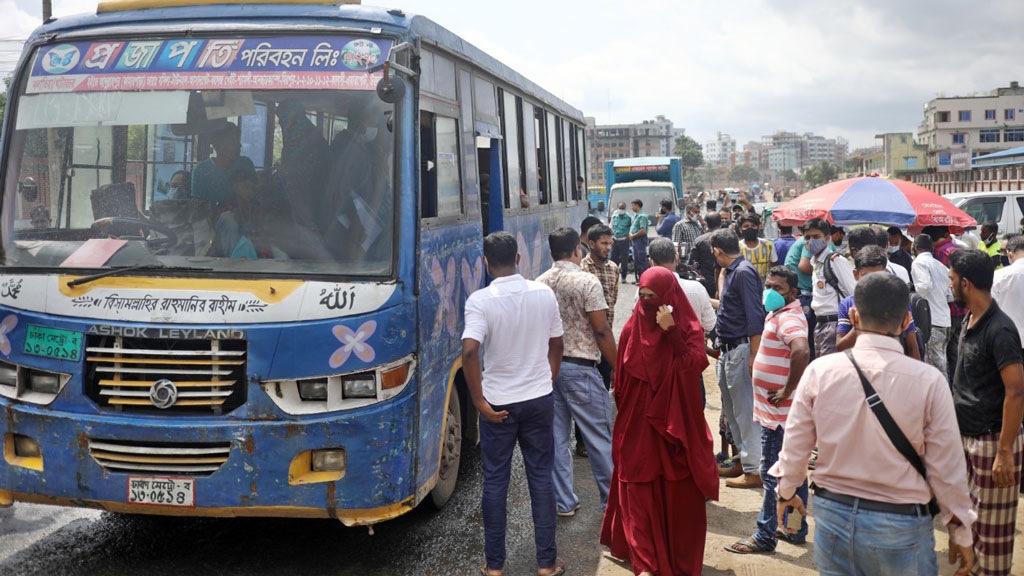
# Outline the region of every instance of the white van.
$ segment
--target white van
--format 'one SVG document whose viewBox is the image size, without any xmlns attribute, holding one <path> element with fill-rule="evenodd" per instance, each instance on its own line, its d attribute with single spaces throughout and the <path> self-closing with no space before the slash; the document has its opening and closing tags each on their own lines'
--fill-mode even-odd
<svg viewBox="0 0 1024 576">
<path fill-rule="evenodd" d="M 988 221 L 995 221 L 998 225 L 999 235 L 1019 232 L 1021 219 L 1024 215 L 1024 191 L 998 191 L 948 194 L 944 197 L 976 220 L 979 226 Z"/>
<path fill-rule="evenodd" d="M 608 203 L 609 214 L 615 210 L 620 202 L 625 202 L 627 212 L 632 213 L 631 203 L 639 198 L 643 204 L 641 211 L 647 215 L 649 220 L 648 235 L 652 239 L 656 237 L 657 215 L 660 210 L 661 200 L 668 200 L 672 202 L 674 211 L 679 215 L 680 211 L 676 197 L 676 192 L 672 182 L 663 181 L 640 180 L 632 182 L 616 184 L 612 186 Z"/>
</svg>

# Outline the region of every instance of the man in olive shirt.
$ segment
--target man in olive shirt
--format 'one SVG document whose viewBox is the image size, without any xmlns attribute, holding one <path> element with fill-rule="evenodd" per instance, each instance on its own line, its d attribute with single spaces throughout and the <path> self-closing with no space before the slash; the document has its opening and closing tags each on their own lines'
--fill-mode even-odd
<svg viewBox="0 0 1024 576">
<path fill-rule="evenodd" d="M 647 215 L 642 211 L 643 207 L 643 203 L 641 199 L 632 200 L 631 206 L 634 214 L 629 236 L 632 243 L 635 276 L 637 285 L 639 282 L 639 278 L 649 266 L 647 254 L 649 221 Z"/>
<path fill-rule="evenodd" d="M 950 254 L 950 280 L 956 306 L 968 308 L 961 332 L 952 388 L 954 404 L 967 460 L 969 489 L 978 517 L 974 532 L 974 546 L 980 573 L 988 575 L 1010 574 L 1024 443 L 1021 421 L 1024 416 L 1024 369 L 1022 365 L 1021 340 L 1015 325 L 992 299 L 990 292 L 994 275 L 993 261 L 980 250 L 959 249 Z"/>
</svg>

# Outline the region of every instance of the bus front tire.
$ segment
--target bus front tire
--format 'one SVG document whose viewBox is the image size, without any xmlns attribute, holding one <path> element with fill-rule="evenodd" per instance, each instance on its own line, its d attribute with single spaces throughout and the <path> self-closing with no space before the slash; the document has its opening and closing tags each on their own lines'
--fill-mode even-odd
<svg viewBox="0 0 1024 576">
<path fill-rule="evenodd" d="M 440 462 L 437 483 L 428 495 L 432 507 L 439 510 L 447 503 L 454 491 L 457 483 L 461 452 L 462 440 L 462 416 L 459 396 L 456 386 L 452 386 L 449 395 L 447 414 L 445 421 L 445 428 L 442 432 L 444 436 L 440 457 Z"/>
</svg>

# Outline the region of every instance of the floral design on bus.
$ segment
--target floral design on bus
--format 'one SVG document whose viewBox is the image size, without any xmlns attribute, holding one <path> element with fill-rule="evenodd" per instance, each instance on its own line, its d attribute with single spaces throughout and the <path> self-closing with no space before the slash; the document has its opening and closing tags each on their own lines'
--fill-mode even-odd
<svg viewBox="0 0 1024 576">
<path fill-rule="evenodd" d="M 340 324 L 333 327 L 333 334 L 343 345 L 333 352 L 329 360 L 330 367 L 335 369 L 344 365 L 354 351 L 357 358 L 366 363 L 372 362 L 376 355 L 375 349 L 367 342 L 377 329 L 377 321 L 369 320 L 361 325 L 354 333 L 351 328 Z"/>
<path fill-rule="evenodd" d="M 518 251 L 520 258 L 519 270 L 522 276 L 528 279 L 536 279 L 540 274 L 543 260 L 542 247 L 542 239 L 541 232 L 537 231 L 534 237 L 532 245 L 532 249 L 526 242 L 521 231 L 517 235 Z"/>
<path fill-rule="evenodd" d="M 467 297 L 478 289 L 482 287 L 484 276 L 483 264 L 481 256 L 477 256 L 472 266 L 470 265 L 470 261 L 463 257 L 462 264 L 462 278 L 466 296 Z"/>
<path fill-rule="evenodd" d="M 457 285 L 456 284 L 456 267 L 454 257 L 449 257 L 444 272 L 439 261 L 435 255 L 431 263 L 430 274 L 439 296 L 439 302 L 435 318 L 434 333 L 439 334 L 443 324 L 450 336 L 455 336 L 456 330 L 458 309 L 455 303 Z"/>
<path fill-rule="evenodd" d="M 17 324 L 17 317 L 13 314 L 9 314 L 0 324 L 0 353 L 8 357 L 12 349 L 8 335 L 13 331 Z"/>
</svg>

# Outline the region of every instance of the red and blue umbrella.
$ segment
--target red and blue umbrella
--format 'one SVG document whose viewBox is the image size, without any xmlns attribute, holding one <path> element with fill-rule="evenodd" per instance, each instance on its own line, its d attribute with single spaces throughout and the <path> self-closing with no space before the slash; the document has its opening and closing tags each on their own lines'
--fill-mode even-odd
<svg viewBox="0 0 1024 576">
<path fill-rule="evenodd" d="M 907 181 L 874 177 L 859 177 L 832 182 L 819 187 L 777 207 L 772 217 L 782 225 L 799 225 L 813 218 L 823 218 L 839 226 L 873 223 L 895 226 L 917 230 L 931 225 L 952 227 L 957 234 L 964 227 L 978 225 L 974 219 L 944 198 L 925 188 Z"/>
</svg>

